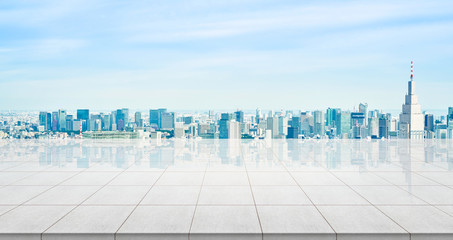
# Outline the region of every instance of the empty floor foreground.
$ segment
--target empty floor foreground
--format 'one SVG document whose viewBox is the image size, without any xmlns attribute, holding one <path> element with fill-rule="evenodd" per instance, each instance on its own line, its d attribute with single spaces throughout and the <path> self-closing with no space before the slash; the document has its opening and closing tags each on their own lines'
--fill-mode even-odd
<svg viewBox="0 0 453 240">
<path fill-rule="evenodd" d="M 385 141 L 296 140 L 250 141 L 206 140 L 118 141 L 56 140 L 1 140 L 0 148 L 0 239 L 229 239 L 453 239 L 453 141 L 410 142 L 401 140 Z"/>
</svg>

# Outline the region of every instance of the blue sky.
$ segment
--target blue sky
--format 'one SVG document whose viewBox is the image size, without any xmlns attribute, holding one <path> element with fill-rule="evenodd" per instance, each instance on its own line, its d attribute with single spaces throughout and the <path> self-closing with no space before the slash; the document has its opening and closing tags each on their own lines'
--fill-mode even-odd
<svg viewBox="0 0 453 240">
<path fill-rule="evenodd" d="M 112 109 L 122 107 L 137 109 L 164 107 L 171 109 L 253 109 L 257 107 L 264 109 L 322 109 L 330 106 L 350 109 L 362 102 L 367 102 L 372 109 L 401 109 L 410 73 L 410 61 L 414 60 L 416 91 L 423 109 L 445 109 L 452 104 L 453 80 L 450 72 L 453 62 L 453 1 L 295 1 L 243 0 L 213 1 L 190 0 L 186 1 L 136 1 L 94 0 L 40 1 L 2 0 L 0 4 L 0 109 L 29 110 L 75 109 L 85 107 L 93 109 Z"/>
</svg>

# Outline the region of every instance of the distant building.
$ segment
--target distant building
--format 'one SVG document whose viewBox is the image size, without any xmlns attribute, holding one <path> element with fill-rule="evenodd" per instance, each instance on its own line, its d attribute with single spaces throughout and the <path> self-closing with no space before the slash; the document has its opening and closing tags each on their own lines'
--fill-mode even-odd
<svg viewBox="0 0 453 240">
<path fill-rule="evenodd" d="M 278 135 L 282 136 L 286 136 L 287 135 L 288 127 L 288 118 L 285 116 L 279 116 L 278 119 Z"/>
<path fill-rule="evenodd" d="M 237 122 L 242 123 L 244 122 L 244 112 L 242 111 L 236 111 L 235 113 L 235 117 L 237 118 L 235 118 Z"/>
<path fill-rule="evenodd" d="M 434 130 L 434 118 L 433 114 L 425 114 L 424 125 L 424 129 L 425 131 L 429 131 L 433 132 Z"/>
<path fill-rule="evenodd" d="M 341 110 L 337 108 L 328 108 L 326 112 L 326 126 L 330 127 L 328 128 L 333 128 L 337 126 L 336 121 L 337 123 L 337 116 L 338 114 Z"/>
<path fill-rule="evenodd" d="M 152 127 L 156 129 L 161 129 L 162 127 L 161 122 L 162 118 L 162 114 L 167 112 L 167 109 L 163 108 L 159 108 L 161 109 L 151 109 L 150 112 L 150 123 L 151 127 Z"/>
<path fill-rule="evenodd" d="M 325 134 L 325 123 L 324 112 L 322 111 L 315 111 L 313 112 L 314 122 L 314 135 L 324 136 Z"/>
<path fill-rule="evenodd" d="M 173 130 L 175 127 L 175 116 L 173 112 L 162 112 L 160 116 L 160 125 L 159 129 L 162 130 Z"/>
<path fill-rule="evenodd" d="M 390 124 L 390 118 L 391 116 L 386 114 L 382 114 L 379 118 L 379 138 L 389 138 Z"/>
<path fill-rule="evenodd" d="M 82 131 L 87 131 L 89 123 L 90 113 L 89 114 L 89 109 L 78 109 L 77 112 L 77 120 L 81 121 L 82 125 Z"/>
<path fill-rule="evenodd" d="M 222 113 L 219 122 L 219 139 L 228 139 L 229 137 L 229 123 L 231 119 L 231 115 L 228 113 Z"/>
<path fill-rule="evenodd" d="M 453 120 L 453 107 L 449 107 L 448 109 L 447 120 L 447 124 L 450 125 L 450 124 Z"/>
<path fill-rule="evenodd" d="M 135 114 L 135 118 L 134 118 L 136 126 L 139 127 L 143 127 L 144 125 L 141 112 L 136 112 Z"/>
<path fill-rule="evenodd" d="M 288 127 L 288 130 L 287 139 L 296 139 L 298 138 L 298 134 L 299 130 L 298 127 Z"/>
<path fill-rule="evenodd" d="M 270 130 L 271 135 L 270 138 L 277 138 L 278 134 L 279 136 L 278 125 L 278 119 L 277 117 L 269 116 L 267 119 L 267 130 Z M 267 138 L 267 135 L 266 136 Z"/>
<path fill-rule="evenodd" d="M 337 126 L 337 134 L 340 138 L 345 139 L 349 138 L 349 136 L 351 129 L 351 112 L 349 111 L 339 111 L 337 114 L 337 122 L 336 120 Z"/>
<path fill-rule="evenodd" d="M 61 110 L 58 111 L 58 130 L 62 132 L 65 132 L 66 130 L 66 112 L 67 111 L 59 109 Z"/>
<path fill-rule="evenodd" d="M 415 94 L 414 88 L 414 84 L 412 72 L 411 73 L 411 78 L 408 84 L 408 92 L 405 98 L 405 103 L 402 107 L 402 112 L 400 115 L 399 134 L 399 138 L 406 139 L 424 139 L 424 116 L 421 111 L 421 107 L 418 103 L 418 98 Z"/>
<path fill-rule="evenodd" d="M 52 124 L 51 113 L 45 112 L 40 112 L 39 115 L 39 124 L 40 126 L 44 126 L 44 130 L 48 131 L 52 130 L 51 129 Z"/>
</svg>

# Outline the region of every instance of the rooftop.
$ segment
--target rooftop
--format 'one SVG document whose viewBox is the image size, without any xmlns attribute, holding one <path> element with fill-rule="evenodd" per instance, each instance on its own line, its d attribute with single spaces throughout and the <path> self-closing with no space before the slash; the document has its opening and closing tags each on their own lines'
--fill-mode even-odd
<svg viewBox="0 0 453 240">
<path fill-rule="evenodd" d="M 372 239 L 384 237 L 388 239 L 449 239 L 453 237 L 453 141 L 355 140 L 176 140 L 153 141 L 127 140 L 0 140 L 0 239 L 22 238 L 31 239 L 144 239 L 155 237 L 169 239 L 224 239 L 228 238 L 267 239 Z"/>
</svg>

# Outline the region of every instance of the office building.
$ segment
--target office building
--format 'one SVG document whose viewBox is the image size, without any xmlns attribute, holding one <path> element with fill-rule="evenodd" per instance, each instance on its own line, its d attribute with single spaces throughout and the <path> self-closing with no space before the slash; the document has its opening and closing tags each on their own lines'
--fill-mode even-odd
<svg viewBox="0 0 453 240">
<path fill-rule="evenodd" d="M 325 135 L 325 123 L 324 112 L 319 110 L 313 112 L 314 122 L 314 135 L 323 136 Z"/>
</svg>

